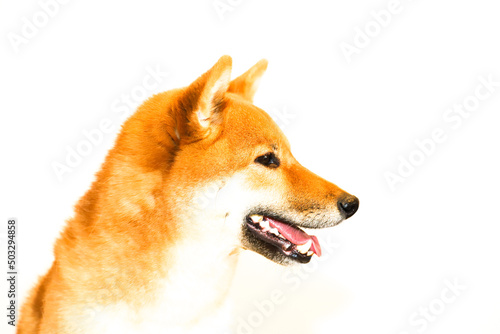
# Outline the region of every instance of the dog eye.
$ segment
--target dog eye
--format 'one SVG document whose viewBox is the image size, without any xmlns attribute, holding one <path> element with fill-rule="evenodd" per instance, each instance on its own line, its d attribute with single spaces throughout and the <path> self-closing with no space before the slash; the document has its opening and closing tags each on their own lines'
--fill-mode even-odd
<svg viewBox="0 0 500 334">
<path fill-rule="evenodd" d="M 275 168 L 279 167 L 280 163 L 279 159 L 275 156 L 275 154 L 271 152 L 261 156 L 255 159 L 255 162 L 263 165 L 270 168 Z"/>
</svg>

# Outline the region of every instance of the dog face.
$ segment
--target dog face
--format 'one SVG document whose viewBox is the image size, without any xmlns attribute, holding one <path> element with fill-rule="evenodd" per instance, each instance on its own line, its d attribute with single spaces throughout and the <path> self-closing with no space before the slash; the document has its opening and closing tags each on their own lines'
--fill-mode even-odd
<svg viewBox="0 0 500 334">
<path fill-rule="evenodd" d="M 244 248 L 252 250 L 278 263 L 284 264 L 309 262 L 313 254 L 321 256 L 321 248 L 316 237 L 308 235 L 301 228 L 317 229 L 334 226 L 355 213 L 358 207 L 358 200 L 333 184 L 312 173 L 298 163 L 291 153 L 289 142 L 280 129 L 266 112 L 251 104 L 259 80 L 268 64 L 262 60 L 241 76 L 230 82 L 231 58 L 223 56 L 215 66 L 186 88 L 165 93 L 161 103 L 156 100 L 147 102 L 124 128 L 125 133 L 153 133 L 154 145 L 150 144 L 151 136 L 141 145 L 148 151 L 146 166 L 158 166 L 162 171 L 164 205 L 177 220 L 176 230 L 190 242 L 226 243 L 228 249 Z M 158 108 L 169 111 L 160 115 L 149 111 Z M 206 200 L 203 206 L 196 205 L 201 198 Z M 127 131 L 133 124 L 142 128 Z"/>
<path fill-rule="evenodd" d="M 321 249 L 317 239 L 305 233 L 301 228 L 317 229 L 334 226 L 354 214 L 358 206 L 358 200 L 331 183 L 319 177 L 300 165 L 291 152 L 289 143 L 279 128 L 265 112 L 246 101 L 235 99 L 229 103 L 225 125 L 228 151 L 233 152 L 232 158 L 235 163 L 234 175 L 237 180 L 237 191 L 230 190 L 229 194 L 238 193 L 236 202 L 242 201 L 241 205 L 237 205 L 234 200 L 228 200 L 226 210 L 228 218 L 234 213 L 234 223 L 242 225 L 240 239 L 244 247 L 252 250 L 278 263 L 287 264 L 294 262 L 307 263 L 314 254 L 321 256 Z M 233 208 L 240 208 L 236 213 Z"/>
</svg>

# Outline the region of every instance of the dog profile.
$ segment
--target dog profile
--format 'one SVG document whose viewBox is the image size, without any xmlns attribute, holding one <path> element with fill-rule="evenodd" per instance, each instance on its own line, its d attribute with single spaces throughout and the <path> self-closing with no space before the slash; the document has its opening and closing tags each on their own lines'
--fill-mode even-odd
<svg viewBox="0 0 500 334">
<path fill-rule="evenodd" d="M 224 302 L 241 250 L 251 250 L 279 264 L 307 263 L 314 255 L 321 256 L 321 247 L 318 239 L 302 230 L 332 227 L 353 215 L 359 207 L 358 199 L 301 166 L 291 154 L 289 142 L 270 116 L 252 102 L 259 80 L 267 67 L 267 61 L 262 60 L 236 79 L 231 80 L 232 59 L 224 55 L 213 67 L 187 87 L 168 91 L 151 97 L 125 122 L 113 148 L 109 152 L 91 187 L 76 205 L 74 217 L 70 219 L 54 247 L 55 259 L 49 271 L 40 279 L 23 306 L 17 334 L 114 333 L 214 333 L 218 310 Z M 204 194 L 215 189 L 216 195 L 212 200 L 204 200 Z"/>
</svg>

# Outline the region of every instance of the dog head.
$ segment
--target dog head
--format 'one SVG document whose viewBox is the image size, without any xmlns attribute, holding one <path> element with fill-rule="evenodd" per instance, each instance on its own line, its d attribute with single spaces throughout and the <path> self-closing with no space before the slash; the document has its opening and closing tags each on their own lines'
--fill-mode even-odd
<svg viewBox="0 0 500 334">
<path fill-rule="evenodd" d="M 164 223 L 173 225 L 186 238 L 195 239 L 204 235 L 215 243 L 227 242 L 230 247 L 250 249 L 278 263 L 309 262 L 313 254 L 321 255 L 321 249 L 317 238 L 304 232 L 303 228 L 315 229 L 335 226 L 355 213 L 358 207 L 358 199 L 301 166 L 291 153 L 290 144 L 280 129 L 268 114 L 251 103 L 259 81 L 268 64 L 263 59 L 235 80 L 230 79 L 232 62 L 230 57 L 224 56 L 208 71 L 187 87 L 167 92 L 154 97 L 145 103 L 124 127 L 123 144 L 134 140 L 141 151 L 136 150 L 136 163 L 149 170 L 160 171 L 162 188 L 156 190 L 162 194 L 162 208 L 156 206 L 156 210 L 169 210 L 168 217 L 175 217 L 176 221 Z"/>
</svg>

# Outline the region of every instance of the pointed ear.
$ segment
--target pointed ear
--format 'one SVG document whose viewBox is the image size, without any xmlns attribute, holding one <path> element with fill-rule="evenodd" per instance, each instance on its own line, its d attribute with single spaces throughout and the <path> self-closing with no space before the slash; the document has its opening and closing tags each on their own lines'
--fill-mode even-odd
<svg viewBox="0 0 500 334">
<path fill-rule="evenodd" d="M 267 68 L 268 63 L 266 59 L 262 59 L 252 67 L 246 72 L 235 79 L 230 83 L 228 91 L 239 95 L 250 102 L 253 102 L 253 97 L 258 87 L 261 78 Z"/>
<path fill-rule="evenodd" d="M 232 66 L 232 59 L 228 56 L 222 56 L 212 68 L 201 76 L 184 90 L 180 105 L 180 112 L 178 122 L 177 121 L 179 134 L 184 135 L 192 136 L 196 133 L 200 135 L 205 135 L 213 124 L 219 124 L 222 117 L 221 112 L 223 108 L 224 99 L 224 95 L 227 91 L 229 86 Z"/>
</svg>

